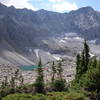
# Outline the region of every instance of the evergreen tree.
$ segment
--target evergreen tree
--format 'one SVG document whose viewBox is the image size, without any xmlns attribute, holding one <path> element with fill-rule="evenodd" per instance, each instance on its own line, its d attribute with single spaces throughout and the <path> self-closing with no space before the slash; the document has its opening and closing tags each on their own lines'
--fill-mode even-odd
<svg viewBox="0 0 100 100">
<path fill-rule="evenodd" d="M 41 58 L 38 64 L 37 74 L 38 74 L 35 84 L 35 91 L 38 93 L 45 93 L 44 84 L 44 78 L 42 65 L 41 60 Z"/>
<path fill-rule="evenodd" d="M 85 39 L 84 44 L 84 54 L 85 60 L 84 58 L 85 62 L 84 71 L 85 73 L 88 69 L 88 66 L 90 58 L 89 49 L 89 47 Z"/>
<path fill-rule="evenodd" d="M 21 87 L 24 83 L 24 79 L 22 75 L 21 74 L 19 78 L 20 82 Z"/>
<path fill-rule="evenodd" d="M 62 61 L 59 61 L 58 64 L 57 68 L 58 78 L 61 79 L 62 79 L 62 75 L 63 71 L 62 66 Z"/>
<path fill-rule="evenodd" d="M 6 88 L 8 85 L 8 77 L 6 75 L 5 77 L 4 84 Z"/>
<path fill-rule="evenodd" d="M 84 89 L 85 90 L 91 93 L 90 96 L 91 96 L 93 100 L 100 100 L 100 69 L 96 68 L 92 68 L 88 70 L 82 79 L 82 82 Z M 94 93 L 94 94 L 93 95 L 93 93 Z"/>
<path fill-rule="evenodd" d="M 96 68 L 97 66 L 97 60 L 95 56 L 93 63 L 93 67 Z"/>
<path fill-rule="evenodd" d="M 78 80 L 81 74 L 81 67 L 80 65 L 81 61 L 81 57 L 79 53 L 76 58 L 76 80 Z"/>
<path fill-rule="evenodd" d="M 10 93 L 15 93 L 16 84 L 15 83 L 16 78 L 14 77 L 12 77 L 10 82 L 10 86 L 11 88 Z"/>
<path fill-rule="evenodd" d="M 7 88 L 8 84 L 8 77 L 6 75 L 4 78 L 4 81 L 3 81 L 1 86 L 3 90 L 4 89 Z"/>
<path fill-rule="evenodd" d="M 81 63 L 80 64 L 81 68 L 80 66 L 80 71 L 81 75 L 84 74 L 86 68 L 85 67 L 85 60 L 84 49 L 82 52 L 81 59 Z"/>
<path fill-rule="evenodd" d="M 82 53 L 77 55 L 76 60 L 76 80 L 79 80 L 83 74 L 85 74 L 88 69 L 88 67 L 89 67 L 91 63 L 90 62 L 89 48 L 89 47 L 85 39 L 84 43 L 84 47 Z"/>
<path fill-rule="evenodd" d="M 58 77 L 55 77 L 57 78 L 53 81 L 52 86 L 54 91 L 64 91 L 65 89 L 65 84 L 66 82 L 63 78 L 62 74 L 63 74 L 62 61 L 59 61 L 57 67 L 57 69 L 55 68 L 54 72 L 56 72 Z"/>
<path fill-rule="evenodd" d="M 53 83 L 55 79 L 56 70 L 56 66 L 53 60 L 52 69 L 52 79 L 51 79 Z"/>
<path fill-rule="evenodd" d="M 11 88 L 13 88 L 13 90 L 16 86 L 15 81 L 15 77 L 12 77 L 10 83 Z"/>
</svg>

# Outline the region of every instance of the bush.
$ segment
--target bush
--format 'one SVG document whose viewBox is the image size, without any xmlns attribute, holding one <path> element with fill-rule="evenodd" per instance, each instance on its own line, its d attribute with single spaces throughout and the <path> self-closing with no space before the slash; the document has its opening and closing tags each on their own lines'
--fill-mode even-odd
<svg viewBox="0 0 100 100">
<path fill-rule="evenodd" d="M 100 100 L 100 70 L 98 68 L 94 68 L 89 70 L 88 70 L 86 74 L 85 74 L 81 80 L 81 84 L 82 82 L 84 89 L 88 92 L 86 93 L 90 95 L 91 96 L 89 97 L 95 100 L 96 98 L 96 100 Z"/>
<path fill-rule="evenodd" d="M 65 82 L 66 84 L 65 80 L 55 80 L 52 84 L 52 86 L 55 92 L 56 91 L 60 91 L 60 92 L 65 90 Z"/>
</svg>

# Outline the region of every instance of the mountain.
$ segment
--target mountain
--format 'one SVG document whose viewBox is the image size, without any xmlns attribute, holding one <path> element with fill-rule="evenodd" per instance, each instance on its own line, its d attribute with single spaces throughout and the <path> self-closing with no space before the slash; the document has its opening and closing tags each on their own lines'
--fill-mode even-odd
<svg viewBox="0 0 100 100">
<path fill-rule="evenodd" d="M 39 57 L 42 57 L 44 63 L 46 63 L 50 61 L 59 59 L 60 57 L 65 55 L 70 56 L 72 56 L 77 53 L 77 49 L 78 51 L 82 49 L 82 43 L 83 39 L 81 38 L 84 38 L 90 41 L 94 42 L 99 45 L 100 43 L 99 38 L 100 40 L 100 13 L 94 10 L 93 8 L 89 7 L 84 7 L 79 9 L 75 11 L 72 11 L 68 13 L 60 13 L 48 11 L 42 9 L 38 11 L 34 11 L 26 9 L 17 9 L 12 6 L 11 7 L 7 7 L 4 5 L 0 3 L 0 51 L 2 50 L 3 52 L 4 53 L 0 52 L 0 59 L 3 59 L 0 63 L 9 62 L 14 64 L 21 65 L 22 65 L 24 61 L 24 65 L 30 64 L 37 63 Z M 11 58 L 9 53 L 5 53 L 5 51 L 12 53 L 12 58 Z M 68 37 L 70 39 L 65 39 Z M 92 47 L 95 46 L 94 44 Z M 76 44 L 78 43 L 79 45 Z M 11 59 L 8 58 L 10 57 Z"/>
</svg>

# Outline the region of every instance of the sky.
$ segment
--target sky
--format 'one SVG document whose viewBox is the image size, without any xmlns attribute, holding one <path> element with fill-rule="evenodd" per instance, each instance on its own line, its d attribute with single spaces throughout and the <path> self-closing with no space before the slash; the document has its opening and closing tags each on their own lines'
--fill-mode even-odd
<svg viewBox="0 0 100 100">
<path fill-rule="evenodd" d="M 10 6 L 12 5 L 16 8 L 26 8 L 31 9 L 35 11 L 38 10 L 43 9 L 56 12 L 68 12 L 73 10 L 77 10 L 79 8 L 89 6 L 93 8 L 98 11 L 100 11 L 100 0 L 0 0 L 0 2 L 6 5 L 6 6 Z"/>
</svg>

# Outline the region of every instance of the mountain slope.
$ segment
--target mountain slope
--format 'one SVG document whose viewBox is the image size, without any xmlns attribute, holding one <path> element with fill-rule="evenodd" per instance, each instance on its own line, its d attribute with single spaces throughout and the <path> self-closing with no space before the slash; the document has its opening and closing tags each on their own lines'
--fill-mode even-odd
<svg viewBox="0 0 100 100">
<path fill-rule="evenodd" d="M 1 43 L 0 41 L 0 64 L 8 64 L 21 65 L 30 65 L 34 64 L 34 63 L 30 61 L 26 58 L 20 54 L 15 51 L 14 48 L 13 48 L 5 41 L 3 39 Z"/>
<path fill-rule="evenodd" d="M 87 7 L 81 8 L 75 11 L 73 11 L 69 13 L 62 13 L 52 12 L 44 10 L 34 11 L 26 9 L 17 9 L 12 6 L 10 7 L 6 7 L 5 5 L 1 4 L 0 5 L 0 41 L 4 41 L 9 45 L 11 46 L 10 52 L 12 53 L 12 48 L 13 48 L 15 53 L 12 54 L 13 58 L 17 59 L 15 56 L 17 52 L 22 58 L 20 59 L 24 59 L 23 58 L 23 55 L 27 62 L 31 61 L 30 60 L 35 62 L 36 64 L 39 58 L 39 57 L 37 57 L 37 52 L 40 57 L 41 55 L 44 63 L 45 63 L 49 61 L 56 60 L 58 59 L 55 59 L 59 56 L 60 57 L 65 55 L 72 56 L 76 53 L 77 53 L 77 50 L 81 50 L 82 48 L 82 40 L 77 41 L 77 39 L 76 39 L 73 41 L 67 40 L 63 38 L 66 37 L 67 38 L 69 34 L 75 37 L 80 37 L 85 38 L 88 40 L 95 40 L 95 44 L 96 43 L 100 44 L 100 40 L 99 42 L 100 36 L 100 13 L 94 10 L 90 7 Z M 21 60 L 22 61 L 19 61 L 20 57 L 18 57 L 17 63 L 18 61 L 21 64 L 25 63 Z M 76 47 L 73 45 L 75 45 L 79 42 L 80 42 L 80 46 Z M 0 54 L 1 59 L 7 59 L 7 55 L 5 58 L 1 55 Z M 16 62 L 16 60 L 12 60 L 11 58 L 10 63 L 12 63 Z M 2 50 L 5 51 L 10 48 L 5 46 L 5 47 L 7 47 Z M 69 47 L 70 44 L 73 47 Z M 6 60 L 5 61 L 3 60 L 2 62 L 6 62 Z M 1 43 L 0 45 L 5 45 Z M 39 52 L 36 51 L 39 50 Z M 55 54 L 56 56 L 56 57 L 54 56 Z"/>
</svg>

